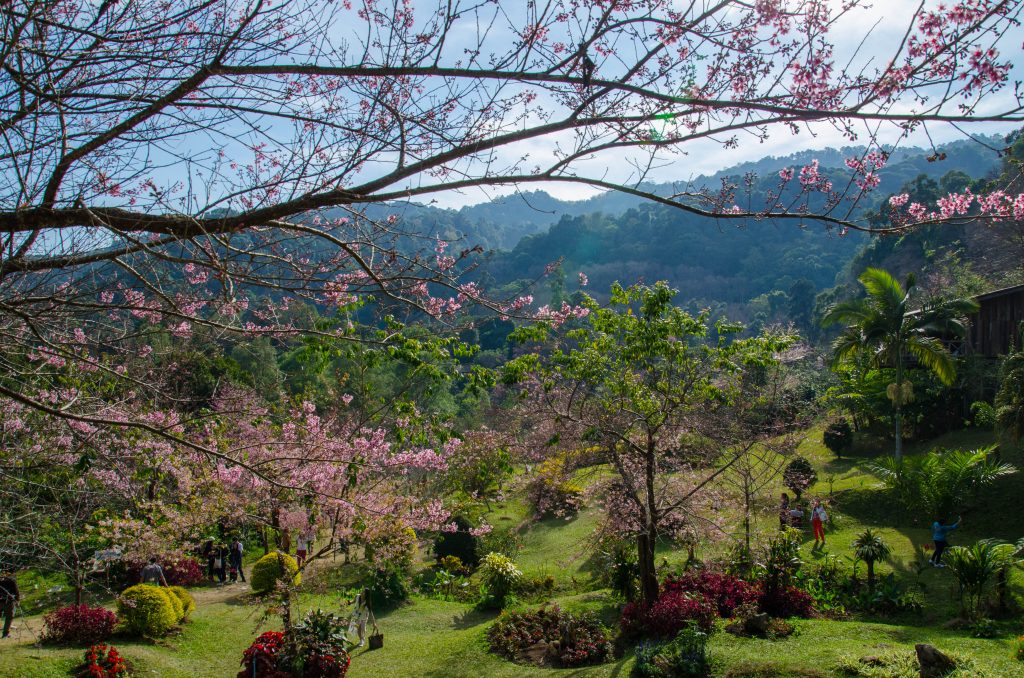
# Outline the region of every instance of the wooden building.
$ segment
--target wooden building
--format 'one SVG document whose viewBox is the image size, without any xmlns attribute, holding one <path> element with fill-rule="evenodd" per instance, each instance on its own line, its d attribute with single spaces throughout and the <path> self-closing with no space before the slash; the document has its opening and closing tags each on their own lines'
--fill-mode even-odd
<svg viewBox="0 0 1024 678">
<path fill-rule="evenodd" d="M 970 328 L 968 340 L 968 349 L 971 354 L 993 358 L 1006 355 L 1012 347 L 1019 347 L 1021 340 L 1020 335 L 1021 323 L 1024 323 L 1024 284 L 978 295 L 975 299 L 980 305 L 979 311 L 970 317 Z"/>
</svg>

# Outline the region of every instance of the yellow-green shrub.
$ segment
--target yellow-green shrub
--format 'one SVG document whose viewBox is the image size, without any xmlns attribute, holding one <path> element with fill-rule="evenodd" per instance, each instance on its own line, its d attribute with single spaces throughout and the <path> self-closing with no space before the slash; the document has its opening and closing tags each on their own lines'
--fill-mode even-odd
<svg viewBox="0 0 1024 678">
<path fill-rule="evenodd" d="M 262 594 L 272 591 L 278 581 L 289 579 L 296 585 L 301 583 L 301 577 L 298 573 L 298 566 L 295 560 L 291 556 L 278 552 L 273 552 L 262 557 L 253 567 L 250 579 L 252 589 L 257 593 Z"/>
<path fill-rule="evenodd" d="M 167 590 L 182 603 L 183 611 L 183 618 L 187 617 L 195 610 L 196 606 L 195 600 L 185 588 L 180 586 L 171 586 Z"/>
<path fill-rule="evenodd" d="M 154 637 L 165 635 L 179 621 L 171 598 L 178 599 L 164 588 L 147 584 L 140 584 L 126 589 L 117 600 L 117 612 L 125 631 L 131 634 Z"/>
<path fill-rule="evenodd" d="M 175 623 L 181 622 L 185 615 L 184 610 L 184 606 L 182 600 L 167 588 L 162 589 L 167 595 L 168 600 L 174 611 L 175 619 Z"/>
</svg>

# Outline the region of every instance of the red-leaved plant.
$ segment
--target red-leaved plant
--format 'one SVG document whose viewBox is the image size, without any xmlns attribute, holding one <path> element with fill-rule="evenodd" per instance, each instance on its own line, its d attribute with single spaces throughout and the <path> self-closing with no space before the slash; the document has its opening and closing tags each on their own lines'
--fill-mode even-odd
<svg viewBox="0 0 1024 678">
<path fill-rule="evenodd" d="M 92 607 L 82 604 L 58 608 L 44 617 L 45 628 L 42 637 L 44 643 L 80 645 L 90 645 L 102 642 L 111 636 L 117 623 L 117 616 L 112 612 L 102 607 Z"/>
<path fill-rule="evenodd" d="M 278 657 L 284 644 L 284 634 L 276 631 L 267 631 L 260 635 L 243 653 L 242 663 L 243 669 L 237 674 L 237 678 L 290 678 L 290 674 L 278 670 L 276 666 Z"/>
<path fill-rule="evenodd" d="M 738 577 L 708 570 L 689 572 L 678 577 L 668 576 L 661 587 L 664 593 L 676 591 L 701 594 L 716 606 L 718 615 L 724 618 L 732 617 L 735 609 L 742 605 L 756 602 L 760 594 L 758 587 Z"/>
<path fill-rule="evenodd" d="M 672 638 L 693 620 L 702 631 L 710 632 L 717 616 L 717 606 L 701 594 L 674 589 L 662 593 L 654 603 L 648 606 L 642 603 L 628 603 L 623 609 L 620 623 L 623 633 L 629 636 L 653 636 L 665 638 Z"/>
</svg>

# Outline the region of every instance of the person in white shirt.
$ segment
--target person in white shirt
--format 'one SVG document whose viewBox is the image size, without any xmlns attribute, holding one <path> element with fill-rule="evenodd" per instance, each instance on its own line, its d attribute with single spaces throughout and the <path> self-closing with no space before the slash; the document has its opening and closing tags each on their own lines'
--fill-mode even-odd
<svg viewBox="0 0 1024 678">
<path fill-rule="evenodd" d="M 814 546 L 812 550 L 816 550 L 825 546 L 825 541 L 824 524 L 828 519 L 827 513 L 823 507 L 820 499 L 815 499 L 811 515 L 811 519 L 815 542 Z"/>
</svg>

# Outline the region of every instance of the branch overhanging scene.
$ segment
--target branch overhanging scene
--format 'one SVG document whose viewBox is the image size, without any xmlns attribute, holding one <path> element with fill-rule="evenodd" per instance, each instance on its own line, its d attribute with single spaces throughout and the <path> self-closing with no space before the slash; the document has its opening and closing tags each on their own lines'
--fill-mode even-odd
<svg viewBox="0 0 1024 678">
<path fill-rule="evenodd" d="M 672 0 L 13 0 L 0 5 L 0 604 L 0 676 L 615 676 L 1015 676 L 1024 668 L 1024 522 L 1013 514 L 1024 454 L 1024 118 L 1020 0 L 683 2 Z"/>
</svg>

